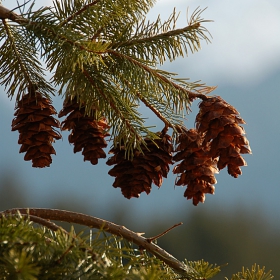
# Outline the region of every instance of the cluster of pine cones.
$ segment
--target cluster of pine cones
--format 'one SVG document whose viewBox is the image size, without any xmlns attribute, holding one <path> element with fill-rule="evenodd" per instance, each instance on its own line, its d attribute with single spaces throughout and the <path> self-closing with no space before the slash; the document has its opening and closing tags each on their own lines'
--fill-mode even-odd
<svg viewBox="0 0 280 280">
<path fill-rule="evenodd" d="M 84 157 L 84 161 L 90 161 L 93 165 L 97 164 L 99 158 L 105 158 L 107 154 L 102 150 L 107 147 L 107 143 L 104 138 L 109 135 L 108 132 L 109 127 L 105 118 L 96 119 L 93 111 L 93 116 L 89 116 L 85 114 L 85 106 L 80 106 L 76 100 L 66 100 L 62 109 L 57 116 L 62 117 L 68 115 L 65 120 L 61 123 L 52 116 L 56 114 L 56 110 L 51 104 L 50 100 L 42 96 L 42 94 L 35 91 L 32 91 L 25 95 L 18 101 L 15 113 L 15 117 L 12 122 L 12 131 L 18 130 L 20 132 L 18 143 L 22 145 L 20 149 L 20 153 L 25 152 L 24 160 L 32 160 L 32 166 L 41 168 L 50 166 L 52 162 L 51 155 L 56 153 L 51 143 L 61 138 L 61 134 L 53 128 L 58 128 L 71 131 L 68 138 L 69 142 L 74 144 L 74 153 L 81 151 Z"/>
<path fill-rule="evenodd" d="M 164 131 L 158 134 L 158 138 L 154 140 L 146 139 L 139 149 L 134 150 L 132 159 L 127 158 L 125 148 L 117 144 L 109 152 L 112 156 L 107 161 L 107 165 L 114 166 L 108 173 L 116 179 L 112 185 L 116 188 L 120 188 L 122 193 L 126 198 L 139 197 L 142 192 L 150 193 L 152 184 L 161 187 L 163 178 L 166 178 L 172 164 L 176 163 L 172 173 L 177 174 L 175 185 L 180 186 L 187 186 L 184 195 L 187 199 L 192 199 L 194 205 L 205 201 L 205 193 L 214 194 L 216 181 L 215 174 L 227 166 L 228 173 L 235 178 L 242 174 L 240 167 L 247 164 L 241 154 L 252 153 L 242 125 L 245 123 L 235 108 L 227 103 L 220 96 L 204 99 L 200 104 L 200 110 L 196 118 L 196 129 L 187 129 L 183 126 L 175 126 L 176 141 L 175 146 L 171 137 Z M 65 101 L 63 108 L 59 113 L 58 117 L 66 117 L 62 124 L 51 115 L 57 114 L 50 101 L 40 93 L 36 91 L 31 91 L 18 101 L 12 125 L 12 131 L 19 130 L 20 153 L 25 152 L 24 160 L 32 160 L 32 167 L 48 167 L 52 162 L 51 155 L 55 153 L 52 143 L 60 139 L 61 135 L 55 128 L 71 131 L 68 139 L 74 146 L 74 152 L 82 152 L 85 161 L 89 161 L 94 165 L 98 164 L 98 159 L 107 157 L 104 148 L 108 147 L 105 137 L 109 136 L 109 126 L 105 118 L 97 118 L 94 111 L 98 109 L 93 108 L 91 116 L 86 114 L 85 107 L 75 99 Z"/>
<path fill-rule="evenodd" d="M 196 129 L 189 129 L 191 130 L 182 129 L 179 132 L 178 143 L 176 151 L 178 153 L 172 158 L 176 161 L 182 161 L 173 168 L 173 173 L 179 174 L 175 185 L 187 185 L 184 195 L 187 199 L 192 199 L 194 205 L 205 201 L 205 194 L 209 193 L 213 194 L 215 189 L 213 185 L 216 181 L 214 174 L 226 167 L 230 175 L 236 178 L 242 174 L 240 167 L 247 165 L 241 154 L 250 154 L 251 150 L 247 139 L 244 135 L 246 131 L 240 125 L 246 122 L 240 116 L 236 109 L 219 97 L 213 97 L 205 100 L 200 103 L 200 109 L 196 119 Z"/>
</svg>

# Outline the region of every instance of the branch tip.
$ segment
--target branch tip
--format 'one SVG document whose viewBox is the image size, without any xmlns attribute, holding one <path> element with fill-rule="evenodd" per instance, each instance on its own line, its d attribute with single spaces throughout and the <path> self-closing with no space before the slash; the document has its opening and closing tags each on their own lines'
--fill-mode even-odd
<svg viewBox="0 0 280 280">
<path fill-rule="evenodd" d="M 179 226 L 183 224 L 182 222 L 179 223 L 174 225 L 163 232 L 153 237 L 149 238 L 147 238 L 147 241 L 150 243 L 166 234 L 174 228 Z"/>
</svg>

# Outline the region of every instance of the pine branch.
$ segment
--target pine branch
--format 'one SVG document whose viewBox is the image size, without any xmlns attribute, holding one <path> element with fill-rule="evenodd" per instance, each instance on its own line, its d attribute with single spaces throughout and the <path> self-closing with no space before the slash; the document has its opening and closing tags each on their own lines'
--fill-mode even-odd
<svg viewBox="0 0 280 280">
<path fill-rule="evenodd" d="M 44 73 L 40 62 L 36 58 L 37 52 L 35 42 L 25 37 L 24 30 L 19 26 L 10 26 L 5 18 L 2 21 L 6 35 L 6 39 L 0 48 L 0 84 L 5 86 L 9 97 L 12 97 L 17 90 L 17 100 L 19 100 L 21 94 L 26 92 L 30 87 L 33 88 L 39 89 L 42 93 L 47 95 L 53 91 L 53 90 L 49 83 L 43 77 Z"/>
<path fill-rule="evenodd" d="M 38 216 L 26 214 L 20 214 L 21 216 L 27 220 L 29 219 L 31 221 L 41 225 L 48 228 L 53 231 L 57 231 L 59 230 L 63 231 L 63 232 L 68 234 L 68 232 L 61 227 L 56 225 L 56 224 L 43 218 L 38 217 Z M 17 214 L 9 214 L 12 216 L 17 216 Z"/>
<path fill-rule="evenodd" d="M 12 51 L 15 56 L 15 59 L 19 62 L 16 64 L 18 64 L 20 72 L 23 73 L 24 77 L 27 81 L 27 84 L 31 85 L 32 83 L 30 75 L 27 70 L 25 63 L 23 61 L 18 49 L 16 45 L 16 42 L 8 25 L 5 19 L 3 19 L 2 22 L 4 26 L 8 37 L 8 42 L 4 45 L 8 45 L 7 49 L 8 48 L 11 47 Z"/>
<path fill-rule="evenodd" d="M 197 94 L 183 88 L 179 85 L 160 74 L 159 75 L 159 71 L 153 70 L 150 68 L 137 61 L 133 58 L 124 54 L 121 54 L 111 49 L 106 49 L 106 45 L 102 44 L 105 47 L 97 47 L 97 43 L 90 44 L 90 42 L 84 42 L 73 37 L 73 38 L 64 35 L 60 33 L 62 32 L 57 33 L 59 29 L 58 28 L 54 29 L 45 24 L 44 26 L 39 22 L 29 21 L 29 25 L 36 29 L 41 28 L 44 34 L 48 34 L 49 35 L 44 37 L 52 36 L 56 42 L 58 39 L 58 44 L 51 44 L 51 48 L 47 47 L 43 47 L 46 49 L 45 55 L 49 54 L 47 58 L 48 66 L 51 71 L 57 65 L 58 57 L 64 56 L 67 52 L 62 46 L 59 41 L 63 44 L 67 43 L 71 45 L 73 50 L 78 48 L 80 54 L 77 53 L 76 56 L 73 52 L 69 52 L 68 56 L 79 57 L 79 67 L 83 69 L 83 61 L 87 61 L 88 64 L 88 58 L 84 60 L 80 56 L 81 52 L 92 53 L 92 57 L 93 61 L 102 60 L 102 55 L 109 53 L 121 55 L 120 59 L 129 59 L 132 64 L 141 68 L 148 73 L 154 77 L 159 79 L 161 83 L 170 85 L 180 92 L 188 93 L 190 99 L 198 97 L 199 98 L 206 98 L 200 93 Z M 182 32 L 182 30 L 173 30 L 166 33 L 168 37 Z M 179 95 L 180 101 L 179 103 L 184 102 L 189 98 L 184 94 L 183 95 Z M 185 107 L 178 104 L 178 100 L 172 100 L 175 108 Z M 54 81 L 60 81 L 65 80 L 65 76 L 64 78 L 54 75 Z M 152 41 L 158 36 L 162 36 L 162 33 L 151 38 Z M 62 69 L 61 74 L 66 72 L 61 64 Z M 55 45 L 58 51 L 52 50 Z M 192 26 L 187 28 L 191 29 L 196 23 Z M 77 33 L 75 30 L 74 37 Z M 62 82 L 61 88 L 64 86 Z M 48 43 L 49 39 L 48 40 L 44 43 Z M 84 8 L 83 11 L 88 9 Z M 66 62 L 69 62 L 68 58 Z M 57 74 L 59 70 L 59 66 L 57 72 Z M 167 97 L 167 102 L 169 99 Z"/>
<path fill-rule="evenodd" d="M 159 18 L 156 23 L 149 25 L 144 24 L 143 15 L 151 6 L 153 1 L 129 2 L 122 0 L 116 2 L 106 1 L 79 1 L 66 0 L 62 1 L 54 0 L 54 9 L 46 7 L 34 12 L 30 10 L 24 15 L 27 19 L 20 27 L 25 31 L 24 35 L 33 39 L 32 43 L 37 42 L 37 49 L 41 51 L 50 71 L 54 73 L 52 80 L 53 84 L 60 87 L 58 91 L 59 95 L 64 93 L 65 97 L 77 98 L 80 105 L 85 104 L 85 113 L 90 114 L 93 106 L 97 106 L 99 111 L 108 121 L 112 131 L 112 136 L 115 145 L 124 146 L 127 153 L 133 157 L 133 152 L 135 148 L 141 151 L 141 145 L 146 143 L 143 138 L 156 139 L 155 133 L 145 126 L 145 122 L 138 110 L 139 105 L 143 103 L 147 107 L 160 119 L 164 122 L 166 131 L 169 127 L 175 127 L 181 121 L 186 110 L 188 110 L 193 99 L 198 98 L 206 100 L 205 94 L 211 92 L 214 88 L 188 82 L 182 79 L 175 79 L 174 74 L 157 69 L 157 61 L 148 57 L 151 53 L 160 60 L 165 52 L 174 58 L 183 54 L 183 49 L 199 47 L 200 38 L 208 40 L 200 23 L 206 22 L 200 18 L 201 10 L 197 10 L 192 14 L 188 26 L 182 29 L 174 29 L 177 18 L 175 10 L 168 20 L 162 24 Z M 9 74 L 11 69 L 7 63 L 7 81 L 11 81 Z M 15 89 L 16 82 L 12 82 L 11 87 Z M 33 52 L 31 57 L 36 57 L 37 53 Z M 142 55 L 148 59 L 141 59 Z M 36 76 L 33 72 L 31 77 Z"/>
<path fill-rule="evenodd" d="M 102 96 L 104 100 L 108 101 L 109 104 L 111 108 L 112 108 L 125 124 L 131 133 L 133 140 L 135 137 L 138 141 L 141 140 L 139 133 L 136 132 L 134 128 L 131 124 L 127 118 L 125 118 L 121 111 L 116 106 L 114 102 L 112 102 L 108 96 L 101 90 L 97 87 L 96 86 L 94 81 L 90 75 L 85 69 L 83 72 L 85 76 L 93 86 L 94 87 L 96 88 L 100 95 L 101 96 Z"/>
<path fill-rule="evenodd" d="M 207 99 L 207 96 L 205 96 L 205 93 L 210 93 L 215 88 L 211 87 L 207 87 L 207 89 L 201 89 L 204 93 L 200 93 L 200 90 L 197 90 L 198 94 L 185 88 L 177 84 L 160 73 L 160 72 L 164 73 L 163 72 L 152 68 L 127 55 L 111 49 L 107 49 L 109 50 L 107 52 L 121 58 L 121 59 L 126 60 L 130 62 L 136 66 L 142 69 L 146 72 L 150 74 L 150 75 L 159 79 L 163 84 L 167 84 L 183 93 L 183 95 L 179 96 L 179 97 L 183 103 L 187 101 L 188 99 L 192 100 L 198 98 L 205 100 Z M 179 100 L 175 100 L 174 103 L 177 104 Z M 174 98 L 178 98 L 176 95 Z"/>
<path fill-rule="evenodd" d="M 195 273 L 194 270 L 178 260 L 161 248 L 149 240 L 149 238 L 142 237 L 141 234 L 132 231 L 123 226 L 115 224 L 111 222 L 91 216 L 79 213 L 69 211 L 54 209 L 32 208 L 16 208 L 8 210 L 0 212 L 0 214 L 7 216 L 11 214 L 22 213 L 20 214 L 35 216 L 44 219 L 61 221 L 70 223 L 74 223 L 82 225 L 93 228 L 101 229 L 112 234 L 125 238 L 127 240 L 132 242 L 148 251 L 164 262 L 172 268 L 178 273 L 182 275 L 186 275 L 190 273 Z"/>
<path fill-rule="evenodd" d="M 161 64 L 165 61 L 167 56 L 170 61 L 174 60 L 179 56 L 184 56 L 184 53 L 188 55 L 188 48 L 193 52 L 200 50 L 200 41 L 203 40 L 210 42 L 209 38 L 205 34 L 210 32 L 200 24 L 210 21 L 201 19 L 201 13 L 205 10 L 196 9 L 191 16 L 187 26 L 183 28 L 174 28 L 178 17 L 174 11 L 171 15 L 168 20 L 163 23 L 162 24 L 159 16 L 155 23 L 149 23 L 145 24 L 144 19 L 141 23 L 137 23 L 136 29 L 134 33 L 128 40 L 113 43 L 111 48 L 121 50 L 121 52 L 146 60 L 157 61 Z"/>
<path fill-rule="evenodd" d="M 90 7 L 94 6 L 95 5 L 102 0 L 96 0 L 92 2 L 83 6 L 81 9 L 75 12 L 71 15 L 67 17 L 64 21 L 60 23 L 60 27 L 61 27 L 66 24 L 73 20 L 76 17 L 80 15 L 84 12 Z M 55 1 L 56 6 L 61 3 L 57 1 L 56 3 Z"/>
</svg>

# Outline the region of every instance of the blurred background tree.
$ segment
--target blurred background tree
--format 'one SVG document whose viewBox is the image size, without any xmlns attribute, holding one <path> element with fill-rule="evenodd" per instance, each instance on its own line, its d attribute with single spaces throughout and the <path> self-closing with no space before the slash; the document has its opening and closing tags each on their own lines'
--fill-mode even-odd
<svg viewBox="0 0 280 280">
<path fill-rule="evenodd" d="M 280 229 L 271 225 L 263 215 L 258 207 L 250 210 L 241 208 L 237 209 L 225 209 L 218 207 L 210 210 L 211 212 L 202 208 L 194 208 L 190 209 L 186 220 L 185 206 L 181 205 L 176 209 L 176 213 L 168 213 L 168 208 L 164 210 L 161 217 L 153 215 L 146 216 L 144 220 L 140 215 L 136 218 L 131 217 L 130 213 L 123 208 L 120 204 L 110 205 L 115 210 L 104 215 L 99 215 L 118 224 L 124 225 L 135 231 L 145 231 L 146 235 L 153 236 L 166 229 L 175 222 L 184 221 L 183 225 L 169 232 L 169 233 L 158 239 L 157 244 L 180 260 L 199 260 L 204 259 L 210 263 L 222 266 L 221 272 L 217 275 L 218 279 L 225 279 L 222 277 L 228 277 L 240 270 L 243 266 L 248 267 L 255 263 L 266 266 L 267 269 L 271 269 L 274 276 L 280 275 L 280 270 L 278 260 L 280 248 L 280 243 L 279 239 Z M 25 187 L 14 179 L 11 173 L 2 173 L 0 177 L 0 212 L 14 207 L 21 208 L 28 207 L 38 204 L 32 199 L 28 198 L 28 194 L 22 191 Z M 99 212 L 95 205 L 76 204 L 75 195 L 68 194 L 66 197 L 60 197 L 47 203 L 48 207 L 58 209 L 65 209 L 84 213 L 95 216 Z M 82 226 L 76 226 L 77 232 L 86 229 Z M 9 196 L 9 200 L 5 199 Z"/>
</svg>

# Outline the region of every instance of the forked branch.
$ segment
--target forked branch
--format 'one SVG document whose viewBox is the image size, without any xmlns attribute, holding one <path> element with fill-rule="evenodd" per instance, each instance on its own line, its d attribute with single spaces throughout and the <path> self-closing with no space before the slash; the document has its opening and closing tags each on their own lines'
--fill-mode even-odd
<svg viewBox="0 0 280 280">
<path fill-rule="evenodd" d="M 34 222 L 41 224 L 48 227 L 50 222 L 47 223 L 43 220 L 53 220 L 66 222 L 78 224 L 92 228 L 101 229 L 112 234 L 119 236 L 135 244 L 151 253 L 164 262 L 177 272 L 182 275 L 187 274 L 193 272 L 193 269 L 181 262 L 157 245 L 153 243 L 154 238 L 146 238 L 142 236 L 142 234 L 132 231 L 123 226 L 115 224 L 106 220 L 83 214 L 64 210 L 53 209 L 37 208 L 15 208 L 0 212 L 0 214 L 6 216 L 13 215 L 17 213 L 24 215 L 30 215 L 30 216 Z M 51 223 L 50 225 L 54 231 L 57 228 Z M 38 217 L 39 219 L 34 218 L 32 217 Z"/>
</svg>

